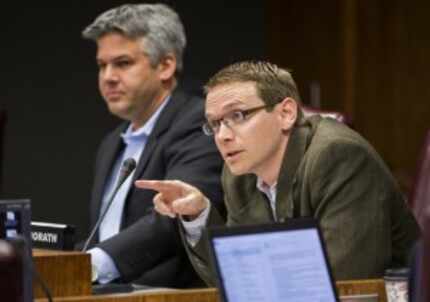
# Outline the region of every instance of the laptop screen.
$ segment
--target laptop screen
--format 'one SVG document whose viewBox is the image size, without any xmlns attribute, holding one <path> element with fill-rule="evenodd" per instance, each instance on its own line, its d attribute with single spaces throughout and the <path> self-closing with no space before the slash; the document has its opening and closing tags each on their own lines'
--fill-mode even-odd
<svg viewBox="0 0 430 302">
<path fill-rule="evenodd" d="M 221 293 L 225 302 L 235 302 L 268 301 L 272 302 L 285 301 L 297 302 L 322 301 L 326 302 L 337 301 L 335 288 L 332 279 L 325 251 L 316 222 L 306 219 L 287 224 L 233 227 L 209 230 L 212 253 Z"/>
</svg>

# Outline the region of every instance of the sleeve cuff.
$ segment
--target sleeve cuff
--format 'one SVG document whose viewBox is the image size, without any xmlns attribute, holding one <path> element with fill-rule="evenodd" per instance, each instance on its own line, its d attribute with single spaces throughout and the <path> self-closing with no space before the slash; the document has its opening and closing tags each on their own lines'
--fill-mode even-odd
<svg viewBox="0 0 430 302">
<path fill-rule="evenodd" d="M 205 199 L 207 205 L 205 209 L 202 211 L 198 217 L 191 221 L 186 221 L 181 217 L 180 216 L 180 220 L 185 230 L 185 235 L 186 239 L 191 246 L 194 247 L 197 243 L 201 237 L 203 228 L 204 228 L 208 219 L 210 211 L 210 204 L 208 199 Z"/>
<path fill-rule="evenodd" d="M 97 281 L 101 284 L 105 284 L 110 282 L 120 277 L 120 274 L 112 258 L 103 250 L 99 248 L 94 248 L 87 251 L 91 256 L 92 269 L 96 272 L 93 272 L 94 278 L 93 276 L 93 281 Z"/>
</svg>

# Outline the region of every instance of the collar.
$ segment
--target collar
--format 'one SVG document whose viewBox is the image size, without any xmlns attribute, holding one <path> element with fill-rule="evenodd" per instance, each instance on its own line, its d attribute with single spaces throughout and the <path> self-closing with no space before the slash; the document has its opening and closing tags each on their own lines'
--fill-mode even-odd
<svg viewBox="0 0 430 302">
<path fill-rule="evenodd" d="M 277 201 L 287 200 L 287 196 L 296 180 L 295 178 L 297 170 L 301 162 L 313 135 L 314 127 L 313 123 L 306 119 L 303 119 L 292 129 L 289 140 L 287 144 L 285 153 L 277 183 L 281 183 L 282 185 L 279 189 L 276 197 Z M 282 213 L 286 211 L 285 207 L 288 205 L 284 202 L 277 202 L 277 212 Z M 299 208 L 295 205 L 290 205 L 292 208 L 294 216 L 298 215 Z"/>
<path fill-rule="evenodd" d="M 261 178 L 257 177 L 257 180 L 256 185 L 257 189 L 263 192 L 267 192 L 269 191 L 271 192 L 276 191 L 277 185 L 276 181 L 272 186 L 270 186 L 264 182 Z"/>
<path fill-rule="evenodd" d="M 277 183 L 275 183 L 271 186 L 267 185 L 261 178 L 257 177 L 257 179 L 256 186 L 258 190 L 265 194 L 268 198 L 269 199 L 272 210 L 274 210 L 276 206 L 275 204 L 276 202 L 276 197 Z"/>
<path fill-rule="evenodd" d="M 148 121 L 141 127 L 133 131 L 132 129 L 132 125 L 130 124 L 123 134 L 121 132 L 121 136 L 125 144 L 129 144 L 143 139 L 149 137 L 158 119 L 158 118 L 162 111 L 165 106 L 167 105 L 171 98 L 169 94 L 165 99 L 159 107 L 152 115 Z"/>
</svg>

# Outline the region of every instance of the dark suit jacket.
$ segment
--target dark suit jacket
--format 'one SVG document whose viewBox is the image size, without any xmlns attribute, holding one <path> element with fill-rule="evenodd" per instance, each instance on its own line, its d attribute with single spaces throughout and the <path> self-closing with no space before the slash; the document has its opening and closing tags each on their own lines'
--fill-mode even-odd
<svg viewBox="0 0 430 302">
<path fill-rule="evenodd" d="M 382 277 L 386 268 L 407 265 L 407 255 L 419 234 L 419 229 L 415 219 L 407 207 L 395 181 L 383 161 L 372 147 L 358 134 L 344 125 L 330 119 L 324 119 L 316 116 L 302 122 L 292 130 L 277 183 L 276 212 L 276 221 L 282 222 L 289 219 L 303 217 L 313 217 L 319 221 L 335 279 L 362 279 Z M 256 175 L 233 176 L 226 168 L 223 175 L 223 185 L 228 216 L 227 225 L 271 223 L 275 221 L 268 201 L 265 195 L 256 188 Z M 213 273 L 207 267 L 208 260 L 206 243 L 204 236 L 194 249 L 187 248 L 196 268 L 207 283 L 213 284 Z M 211 209 L 208 225 L 222 223 L 215 210 Z"/>
<path fill-rule="evenodd" d="M 155 191 L 137 189 L 133 186 L 127 196 L 124 208 L 120 233 L 102 242 L 95 245 L 108 253 L 113 259 L 124 281 L 130 281 L 155 286 L 181 287 L 196 286 L 196 275 L 189 262 L 178 234 L 176 221 L 155 213 L 152 201 Z M 212 138 L 205 136 L 200 128 L 204 121 L 204 104 L 201 98 L 191 97 L 177 90 L 172 95 L 170 101 L 161 113 L 136 168 L 134 179 L 147 179 L 151 180 L 176 179 L 190 183 L 197 187 L 214 201 L 223 201 L 220 180 L 222 161 Z M 123 145 L 120 135 L 127 127 L 129 123 L 124 123 L 105 138 L 99 149 L 96 162 L 94 182 L 90 207 L 91 226 L 94 226 L 99 214 L 104 187 L 114 163 Z"/>
</svg>

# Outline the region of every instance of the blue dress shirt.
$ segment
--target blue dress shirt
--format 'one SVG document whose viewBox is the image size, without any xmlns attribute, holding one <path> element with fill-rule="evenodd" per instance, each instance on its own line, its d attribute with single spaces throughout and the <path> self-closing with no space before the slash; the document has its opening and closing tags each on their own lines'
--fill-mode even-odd
<svg viewBox="0 0 430 302">
<path fill-rule="evenodd" d="M 126 147 L 115 163 L 109 179 L 104 191 L 103 199 L 100 213 L 103 212 L 111 196 L 113 190 L 116 185 L 120 168 L 125 160 L 129 158 L 133 158 L 137 164 L 146 145 L 148 138 L 151 133 L 160 114 L 170 99 L 168 96 L 163 103 L 145 124 L 137 130 L 133 131 L 131 125 L 127 128 L 126 132 L 121 135 Z M 118 191 L 103 221 L 100 226 L 99 233 L 99 241 L 105 240 L 117 234 L 120 230 L 121 221 L 125 200 L 132 184 L 134 170 L 126 180 Z M 120 277 L 120 274 L 113 260 L 106 252 L 99 248 L 94 248 L 87 251 L 91 254 L 91 259 L 94 272 L 98 282 L 104 284 Z"/>
</svg>

